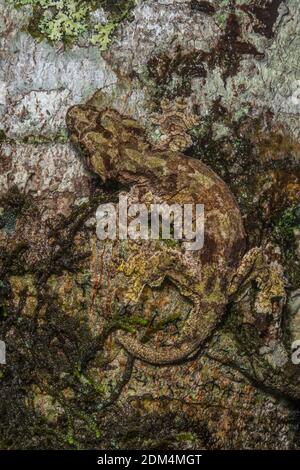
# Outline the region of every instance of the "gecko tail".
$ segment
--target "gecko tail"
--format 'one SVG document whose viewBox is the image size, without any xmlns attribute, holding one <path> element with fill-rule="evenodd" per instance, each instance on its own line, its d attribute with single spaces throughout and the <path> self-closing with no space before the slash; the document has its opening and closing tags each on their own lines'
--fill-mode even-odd
<svg viewBox="0 0 300 470">
<path fill-rule="evenodd" d="M 118 331 L 117 336 L 117 341 L 127 352 L 136 358 L 152 365 L 167 365 L 179 363 L 188 359 L 196 353 L 202 342 L 202 338 L 195 339 L 194 341 L 186 342 L 176 346 L 170 347 L 155 347 L 143 344 L 131 336 L 127 333 Z"/>
</svg>

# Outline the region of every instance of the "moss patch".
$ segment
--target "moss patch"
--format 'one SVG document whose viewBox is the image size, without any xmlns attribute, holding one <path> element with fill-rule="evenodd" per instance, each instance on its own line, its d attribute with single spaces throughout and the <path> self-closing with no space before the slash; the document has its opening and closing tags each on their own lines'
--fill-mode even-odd
<svg viewBox="0 0 300 470">
<path fill-rule="evenodd" d="M 287 208 L 274 223 L 274 229 L 273 234 L 276 241 L 281 247 L 283 253 L 286 271 L 291 287 L 295 289 L 299 287 L 300 279 L 300 265 L 296 253 L 296 238 L 295 234 L 300 228 L 300 203 Z"/>
<path fill-rule="evenodd" d="M 294 230 L 300 226 L 299 215 L 299 205 L 294 207 L 290 207 L 284 211 L 282 215 L 279 219 L 277 224 L 275 226 L 274 233 L 275 237 L 285 249 L 287 256 L 290 257 L 292 256 L 292 250 L 295 240 Z"/>
<path fill-rule="evenodd" d="M 18 9 L 29 4 L 32 8 L 32 15 L 27 30 L 35 38 L 41 40 L 45 38 L 52 43 L 62 41 L 67 44 L 71 45 L 82 37 L 87 37 L 91 44 L 98 45 L 101 50 L 106 50 L 110 43 L 113 35 L 121 22 L 128 17 L 135 4 L 135 0 L 122 0 L 117 2 L 110 0 L 61 0 L 57 1 L 51 0 L 18 0 L 13 3 Z M 107 15 L 107 21 L 103 24 L 93 24 L 91 17 L 92 12 L 101 7 Z"/>
</svg>

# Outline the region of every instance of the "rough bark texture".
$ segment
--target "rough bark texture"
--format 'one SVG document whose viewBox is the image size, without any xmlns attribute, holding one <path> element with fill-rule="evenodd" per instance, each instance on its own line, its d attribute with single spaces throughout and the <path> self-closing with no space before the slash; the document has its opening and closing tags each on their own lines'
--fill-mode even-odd
<svg viewBox="0 0 300 470">
<path fill-rule="evenodd" d="M 184 449 L 299 449 L 300 367 L 291 362 L 291 344 L 300 337 L 300 102 L 299 37 L 300 5 L 298 0 L 146 0 L 112 2 L 96 0 L 81 16 L 58 28 L 56 7 L 47 7 L 48 2 L 0 0 L 1 13 L 0 80 L 0 339 L 6 343 L 8 364 L 0 365 L 0 449 L 87 449 L 91 448 Z M 236 258 L 232 260 L 237 275 L 230 270 L 217 275 L 226 286 L 232 282 L 235 288 L 221 300 L 222 315 L 202 347 L 176 364 L 151 365 L 117 340 L 121 331 L 132 338 L 147 336 L 151 344 L 171 340 L 185 327 L 181 314 L 188 319 L 190 307 L 176 283 L 166 282 L 161 289 L 149 284 L 130 310 L 122 308 L 130 289 L 133 270 L 135 283 L 143 283 L 146 263 L 130 267 L 137 246 L 97 240 L 95 224 L 96 209 L 101 202 L 117 202 L 119 194 L 128 191 L 134 200 L 135 194 L 121 177 L 105 182 L 97 155 L 93 160 L 71 141 L 72 125 L 65 120 L 69 109 L 87 102 L 95 109 L 116 109 L 116 116 L 128 116 L 143 139 L 130 148 L 142 155 L 164 155 L 168 166 L 178 154 L 182 160 L 200 159 L 199 168 L 210 168 L 221 179 L 219 184 L 236 200 L 245 227 L 246 257 L 239 268 L 241 245 L 237 243 Z M 171 185 L 154 172 L 150 184 L 159 193 L 171 190 Z M 140 159 L 138 173 L 147 177 L 149 168 Z M 216 273 L 211 252 L 204 264 Z M 211 284 L 202 290 L 205 301 L 211 293 Z M 239 223 L 231 239 L 241 240 Z M 117 276 L 120 296 L 115 295 L 113 280 Z M 150 264 L 145 272 L 165 267 Z M 72 15 L 63 0 L 64 15 Z"/>
</svg>

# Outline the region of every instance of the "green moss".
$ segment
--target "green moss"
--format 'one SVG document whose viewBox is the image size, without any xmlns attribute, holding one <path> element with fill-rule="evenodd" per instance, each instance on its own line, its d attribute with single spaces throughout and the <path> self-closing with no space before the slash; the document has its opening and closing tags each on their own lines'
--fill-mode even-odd
<svg viewBox="0 0 300 470">
<path fill-rule="evenodd" d="M 178 248 L 179 244 L 178 240 L 174 239 L 162 239 L 161 241 L 169 248 Z"/>
<path fill-rule="evenodd" d="M 190 432 L 182 432 L 176 436 L 176 441 L 179 442 L 184 442 L 195 441 L 197 437 L 192 433 Z"/>
<path fill-rule="evenodd" d="M 28 144 L 35 145 L 46 144 L 50 142 L 51 140 L 45 136 L 39 135 L 26 135 L 22 140 L 23 143 Z"/>
<path fill-rule="evenodd" d="M 293 257 L 294 248 L 295 240 L 295 236 L 294 232 L 296 228 L 300 228 L 300 204 L 286 209 L 279 219 L 274 229 L 274 235 L 276 239 L 284 249 L 286 257 L 289 258 Z"/>
<path fill-rule="evenodd" d="M 93 34 L 93 35 L 91 39 L 91 43 L 94 45 L 99 45 L 101 50 L 106 50 L 111 41 L 111 37 L 117 26 L 114 22 L 108 22 L 107 24 L 103 25 L 96 25 L 95 28 L 96 34 Z"/>
<path fill-rule="evenodd" d="M 147 343 L 151 338 L 154 334 L 165 329 L 167 327 L 172 324 L 176 324 L 179 320 L 180 321 L 181 317 L 180 313 L 175 313 L 160 321 L 148 328 L 147 332 L 144 335 L 141 340 L 142 343 Z"/>
<path fill-rule="evenodd" d="M 111 329 L 120 329 L 131 333 L 135 333 L 138 326 L 146 327 L 147 326 L 149 322 L 148 320 L 141 317 L 132 315 L 133 316 L 127 315 L 116 315 L 112 322 L 111 327 Z"/>
<path fill-rule="evenodd" d="M 108 15 L 109 21 L 104 25 L 95 25 L 93 34 L 91 38 L 91 43 L 95 45 L 99 45 L 101 50 L 107 50 L 112 38 L 113 34 L 117 29 L 119 24 L 128 17 L 131 11 L 135 5 L 135 0 L 126 0 L 115 2 L 107 0 L 101 0 L 97 2 L 104 10 L 108 12 L 109 16 Z"/>
<path fill-rule="evenodd" d="M 62 0 L 58 1 L 48 0 L 18 0 L 15 4 L 16 8 L 26 5 L 32 6 L 33 12 L 28 27 L 28 32 L 35 38 L 40 40 L 46 38 L 51 42 L 61 41 L 70 42 L 79 37 L 87 30 L 89 15 L 91 8 L 88 2 L 82 2 L 79 0 Z"/>
<path fill-rule="evenodd" d="M 40 134 L 34 135 L 32 134 L 24 136 L 21 140 L 22 143 L 34 145 L 46 144 L 55 142 L 56 143 L 67 143 L 69 139 L 68 134 L 65 128 L 62 128 L 57 131 L 57 133 L 48 135 L 38 135 Z"/>
<path fill-rule="evenodd" d="M 296 231 L 299 231 L 300 227 L 300 203 L 286 209 L 280 217 L 275 225 L 273 232 L 274 240 L 280 245 L 284 259 L 285 271 L 292 289 L 295 289 L 299 287 L 300 279 L 300 265 L 296 253 L 297 246 L 296 237 Z"/>
<path fill-rule="evenodd" d="M 54 141 L 61 143 L 67 143 L 69 139 L 67 131 L 65 128 L 63 128 L 59 130 L 55 136 Z"/>
<path fill-rule="evenodd" d="M 93 44 L 99 46 L 101 50 L 106 50 L 111 42 L 112 37 L 118 26 L 123 20 L 129 17 L 129 14 L 135 5 L 135 0 L 122 0 L 117 2 L 109 0 L 94 0 L 90 1 L 84 0 L 18 0 L 14 3 L 17 8 L 30 5 L 33 10 L 27 31 L 34 37 L 39 40 L 46 39 L 52 43 L 62 41 L 67 44 L 72 44 L 84 36 Z M 98 8 L 103 8 L 107 15 L 107 23 L 94 25 L 91 21 L 91 13 Z"/>
<path fill-rule="evenodd" d="M 223 26 L 226 25 L 227 20 L 228 18 L 228 14 L 224 13 L 218 13 L 216 16 L 216 20 L 219 26 Z"/>
</svg>

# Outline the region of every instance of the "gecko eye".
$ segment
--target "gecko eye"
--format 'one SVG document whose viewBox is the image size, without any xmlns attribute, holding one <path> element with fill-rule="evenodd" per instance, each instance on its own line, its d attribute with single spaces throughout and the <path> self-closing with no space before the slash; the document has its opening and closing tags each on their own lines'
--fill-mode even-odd
<svg viewBox="0 0 300 470">
<path fill-rule="evenodd" d="M 110 140 L 113 138 L 113 133 L 107 129 L 105 129 L 103 128 L 102 134 L 105 139 Z"/>
</svg>

